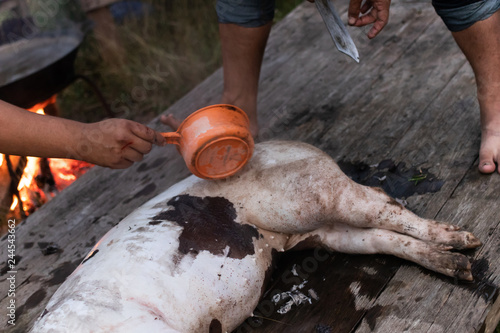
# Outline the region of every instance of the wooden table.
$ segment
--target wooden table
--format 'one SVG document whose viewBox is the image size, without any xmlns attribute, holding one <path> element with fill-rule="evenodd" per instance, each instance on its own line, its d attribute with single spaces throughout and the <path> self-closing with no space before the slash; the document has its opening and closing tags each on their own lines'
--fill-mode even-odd
<svg viewBox="0 0 500 333">
<path fill-rule="evenodd" d="M 244 332 L 492 332 L 500 319 L 500 299 L 498 289 L 500 278 L 500 242 L 499 175 L 481 175 L 477 170 L 480 137 L 478 108 L 473 74 L 467 62 L 428 2 L 395 1 L 392 6 L 391 21 L 380 36 L 371 41 L 364 36 L 366 29 L 349 29 L 359 50 L 361 62 L 357 64 L 336 50 L 313 4 L 304 3 L 273 28 L 266 53 L 261 80 L 259 106 L 262 140 L 275 139 L 302 140 L 323 149 L 338 161 L 349 175 L 361 182 L 383 186 L 393 195 L 406 195 L 407 207 L 421 216 L 455 223 L 477 235 L 484 243 L 480 249 L 467 253 L 473 262 L 475 282 L 466 284 L 433 273 L 408 262 L 387 256 L 356 256 L 314 251 L 288 253 L 279 262 L 266 296 L 254 313 L 237 331 Z M 94 168 L 17 228 L 16 235 L 18 261 L 16 279 L 17 322 L 11 332 L 25 332 L 40 313 L 53 293 L 103 234 L 142 203 L 188 175 L 188 171 L 173 147 L 154 149 L 143 161 L 123 171 Z M 209 104 L 217 103 L 222 90 L 222 70 L 217 71 L 168 110 L 180 117 Z M 281 305 L 272 303 L 271 297 L 279 291 L 286 291 L 306 280 L 302 292 L 312 289 L 318 296 L 309 303 L 294 307 L 284 315 L 277 313 Z M 2 278 L 0 289 L 2 314 L 8 304 L 5 261 L 7 245 L 5 237 L 0 243 Z M 427 179 L 415 183 L 408 180 L 421 172 Z M 346 20 L 346 3 L 336 5 Z M 42 253 L 51 243 L 56 253 L 48 255 Z M 156 118 L 150 125 L 164 130 Z M 4 319 L 0 324 L 0 331 L 6 328 Z"/>
</svg>

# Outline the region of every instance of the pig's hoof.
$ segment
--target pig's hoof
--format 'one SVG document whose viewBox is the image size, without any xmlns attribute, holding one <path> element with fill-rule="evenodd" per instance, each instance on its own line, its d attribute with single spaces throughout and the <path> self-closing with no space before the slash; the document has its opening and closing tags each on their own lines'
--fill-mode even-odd
<svg viewBox="0 0 500 333">
<path fill-rule="evenodd" d="M 434 246 L 430 252 L 421 257 L 422 261 L 419 262 L 421 265 L 429 269 L 443 274 L 447 276 L 456 278 L 462 280 L 472 281 L 473 277 L 471 271 L 471 264 L 468 258 L 464 254 L 442 250 L 443 246 L 439 246 Z"/>
<path fill-rule="evenodd" d="M 471 272 L 470 270 L 467 270 L 463 271 L 457 271 L 455 275 L 456 278 L 460 280 L 471 281 L 473 281 L 473 277 Z"/>
<path fill-rule="evenodd" d="M 451 245 L 456 249 L 471 249 L 476 248 L 482 245 L 481 241 L 471 233 L 470 232 L 462 231 L 464 232 L 460 232 L 454 240 Z"/>
<path fill-rule="evenodd" d="M 466 241 L 467 248 L 476 248 L 482 245 L 482 242 L 476 237 L 471 233 L 467 232 L 466 231 L 464 237 Z"/>
<path fill-rule="evenodd" d="M 442 263 L 446 272 L 443 272 L 447 275 L 461 280 L 472 281 L 473 279 L 470 262 L 468 258 L 462 254 L 456 253 L 444 252 L 446 253 L 442 253 Z"/>
</svg>

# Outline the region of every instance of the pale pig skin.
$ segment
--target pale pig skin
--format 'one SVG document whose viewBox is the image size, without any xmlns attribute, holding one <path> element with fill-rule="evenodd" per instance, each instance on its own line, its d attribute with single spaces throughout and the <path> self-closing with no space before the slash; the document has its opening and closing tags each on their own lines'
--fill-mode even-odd
<svg viewBox="0 0 500 333">
<path fill-rule="evenodd" d="M 248 165 L 237 175 L 222 181 L 206 181 L 192 176 L 178 183 L 137 209 L 106 234 L 97 244 L 84 261 L 56 292 L 35 324 L 32 332 L 230 332 L 251 315 L 262 294 L 271 265 L 274 250 L 285 251 L 296 246 L 305 247 L 322 246 L 338 252 L 365 254 L 381 253 L 394 255 L 414 262 L 436 272 L 466 280 L 472 280 L 469 260 L 463 255 L 449 250 L 475 248 L 481 242 L 473 235 L 454 226 L 417 217 L 379 189 L 362 186 L 349 179 L 329 156 L 305 143 L 276 141 L 256 144 L 254 156 Z"/>
</svg>

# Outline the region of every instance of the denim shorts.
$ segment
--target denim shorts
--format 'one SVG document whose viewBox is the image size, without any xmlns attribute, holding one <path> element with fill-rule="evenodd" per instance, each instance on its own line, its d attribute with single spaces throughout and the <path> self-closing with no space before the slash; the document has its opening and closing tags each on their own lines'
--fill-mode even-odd
<svg viewBox="0 0 500 333">
<path fill-rule="evenodd" d="M 445 0 L 433 0 L 432 3 L 437 13 L 442 19 L 449 30 L 455 32 L 463 30 L 471 26 L 476 22 L 484 20 L 488 18 L 500 9 L 500 0 L 457 0 L 453 1 Z"/>
<path fill-rule="evenodd" d="M 246 27 L 257 27 L 262 26 L 272 21 L 274 17 L 275 5 L 275 0 L 217 0 L 216 9 L 219 23 L 231 23 Z"/>
</svg>

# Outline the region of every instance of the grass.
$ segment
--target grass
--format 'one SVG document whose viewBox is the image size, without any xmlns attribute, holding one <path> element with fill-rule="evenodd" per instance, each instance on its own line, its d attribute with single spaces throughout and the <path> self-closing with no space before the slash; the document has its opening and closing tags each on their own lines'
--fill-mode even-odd
<svg viewBox="0 0 500 333">
<path fill-rule="evenodd" d="M 182 0 L 161 1 L 157 0 L 144 1 L 153 9 L 150 14 L 138 19 L 129 19 L 117 26 L 117 35 L 123 51 L 118 54 L 115 62 L 105 62 L 101 56 L 100 46 L 93 33 L 89 34 L 81 45 L 75 65 L 77 73 L 89 77 L 100 89 L 113 110 L 121 117 L 146 122 L 163 111 L 221 66 L 221 56 L 218 32 L 218 25 L 215 10 L 215 1 L 197 0 L 188 1 Z M 78 80 L 58 95 L 58 103 L 63 117 L 86 122 L 98 121 L 106 116 L 98 99 L 92 90 L 83 81 Z M 303 1 L 295 0 L 277 0 L 276 21 L 281 19 L 290 11 Z"/>
</svg>

